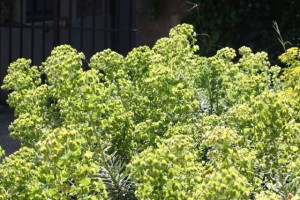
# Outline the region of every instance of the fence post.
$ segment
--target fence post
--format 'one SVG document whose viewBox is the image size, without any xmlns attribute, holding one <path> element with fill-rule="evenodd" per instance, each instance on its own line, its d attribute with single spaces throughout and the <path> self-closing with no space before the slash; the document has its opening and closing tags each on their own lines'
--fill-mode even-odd
<svg viewBox="0 0 300 200">
<path fill-rule="evenodd" d="M 59 45 L 60 41 L 59 28 L 59 22 L 60 8 L 60 4 L 59 0 L 53 0 L 53 45 L 54 47 L 58 45 Z"/>
</svg>

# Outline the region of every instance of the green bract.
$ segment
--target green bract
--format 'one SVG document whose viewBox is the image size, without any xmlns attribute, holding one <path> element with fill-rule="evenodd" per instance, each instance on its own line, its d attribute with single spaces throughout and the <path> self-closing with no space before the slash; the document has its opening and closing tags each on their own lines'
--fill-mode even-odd
<svg viewBox="0 0 300 200">
<path fill-rule="evenodd" d="M 169 37 L 159 39 L 152 49 L 146 46 L 134 48 L 127 56 L 123 56 L 109 49 L 95 54 L 88 63 L 88 67 L 83 67 L 83 63 L 87 62 L 83 54 L 67 45 L 57 46 L 41 67 L 30 66 L 30 60 L 20 59 L 10 65 L 2 87 L 10 92 L 7 103 L 14 108 L 16 120 L 10 125 L 11 135 L 22 143 L 22 148 L 10 156 L 3 159 L 0 165 L 0 199 L 196 199 L 295 199 L 299 198 L 300 170 L 300 121 L 299 49 L 295 48 L 290 49 L 279 58 L 290 67 L 283 71 L 277 66 L 271 66 L 266 52 L 253 53 L 249 47 L 241 47 L 237 52 L 230 48 L 220 49 L 215 56 L 202 57 L 197 54 L 196 35 L 191 25 L 183 24 L 171 29 Z"/>
<path fill-rule="evenodd" d="M 136 197 L 139 199 L 185 199 L 193 194 L 194 187 L 201 183 L 202 177 L 200 176 L 202 171 L 202 166 L 196 162 L 196 155 L 193 151 L 195 150 L 194 144 L 191 138 L 185 135 L 177 135 L 169 139 L 164 140 L 162 143 L 158 143 L 157 148 L 153 149 L 151 146 L 145 150 L 138 156 L 133 159 L 131 167 L 132 173 L 132 177 L 135 183 L 136 189 Z"/>
</svg>

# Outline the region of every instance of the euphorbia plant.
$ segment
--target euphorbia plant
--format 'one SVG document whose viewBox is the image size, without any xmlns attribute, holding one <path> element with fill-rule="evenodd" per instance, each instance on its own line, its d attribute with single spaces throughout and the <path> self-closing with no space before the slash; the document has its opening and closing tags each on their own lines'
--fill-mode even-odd
<svg viewBox="0 0 300 200">
<path fill-rule="evenodd" d="M 299 187 L 299 120 L 299 110 L 298 79 L 287 70 L 281 79 L 281 68 L 270 64 L 267 53 L 263 52 L 253 53 L 249 47 L 241 47 L 237 53 L 231 48 L 222 48 L 213 57 L 202 57 L 197 54 L 196 35 L 191 25 L 183 24 L 171 29 L 169 37 L 159 39 L 152 49 L 146 46 L 135 48 L 125 57 L 109 49 L 97 53 L 88 61 L 88 70 L 83 70 L 84 55 L 67 45 L 56 47 L 41 66 L 31 66 L 30 60 L 19 59 L 10 65 L 2 87 L 10 92 L 7 103 L 15 109 L 16 120 L 10 126 L 12 136 L 21 142 L 22 148 L 2 161 L 0 165 L 0 199 L 48 199 L 168 199 L 206 199 L 285 198 L 289 195 L 297 195 Z M 289 63 L 297 63 L 298 57 L 291 56 L 288 49 Z"/>
</svg>

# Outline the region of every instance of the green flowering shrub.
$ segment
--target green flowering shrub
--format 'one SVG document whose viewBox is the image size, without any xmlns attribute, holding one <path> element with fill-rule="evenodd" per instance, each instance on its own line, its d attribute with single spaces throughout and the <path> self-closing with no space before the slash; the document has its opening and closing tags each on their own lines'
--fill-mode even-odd
<svg viewBox="0 0 300 200">
<path fill-rule="evenodd" d="M 236 104 L 240 104 L 248 101 L 265 91 L 270 89 L 270 87 L 277 88 L 279 83 L 278 76 L 280 72 L 280 68 L 277 66 L 272 66 L 268 60 L 267 53 L 263 52 L 255 53 L 257 54 L 252 53 L 251 49 L 247 47 L 241 47 L 239 50 L 240 57 L 236 63 L 232 61 L 237 58 L 235 51 L 229 48 L 224 48 L 218 51 L 216 55 L 211 57 L 199 59 L 197 69 L 198 67 L 198 86 L 201 91 L 202 95 L 201 101 L 202 109 L 211 114 L 220 114 Z"/>
<path fill-rule="evenodd" d="M 83 199 L 88 197 L 92 199 L 104 199 L 107 195 L 103 181 L 96 178 L 96 173 L 98 173 L 101 159 L 97 157 L 97 161 L 92 162 L 93 154 L 87 147 L 87 142 L 78 131 L 69 131 L 65 129 L 56 129 L 48 133 L 45 139 L 36 143 L 34 148 L 23 147 L 11 156 L 4 159 L 0 170 L 2 194 L 4 199 L 16 198 L 27 199 L 45 199 L 49 198 L 60 199 L 66 199 L 73 197 Z"/>
<path fill-rule="evenodd" d="M 250 197 L 251 187 L 248 182 L 246 178 L 241 175 L 238 171 L 232 167 L 227 169 L 223 169 L 207 174 L 201 183 L 197 185 L 196 192 L 193 194 L 192 199 L 199 199 L 203 200 L 208 199 L 247 199 Z"/>
<path fill-rule="evenodd" d="M 5 153 L 5 152 L 1 147 L 0 145 L 0 158 L 2 158 L 2 157 Z"/>
<path fill-rule="evenodd" d="M 160 143 L 158 143 L 157 148 L 149 147 L 133 159 L 131 167 L 132 171 L 132 177 L 135 183 L 136 189 L 136 197 L 139 199 L 184 199 L 192 196 L 194 187 L 201 182 L 201 178 L 200 174 L 202 166 L 197 164 L 194 150 L 195 148 L 192 140 L 189 136 L 183 135 L 178 135 L 165 140 Z"/>
<path fill-rule="evenodd" d="M 15 119 L 10 126 L 11 136 L 20 141 L 22 146 L 20 150 L 2 160 L 0 167 L 0 199 L 192 199 L 297 199 L 299 195 L 300 174 L 299 151 L 300 147 L 299 80 L 297 70 L 299 62 L 299 50 L 295 48 L 289 49 L 279 58 L 290 67 L 284 70 L 277 66 L 272 66 L 265 52 L 253 53 L 249 47 L 241 47 L 237 52 L 229 47 L 221 49 L 212 57 L 202 57 L 197 54 L 196 35 L 191 25 L 183 24 L 171 29 L 169 37 L 159 39 L 152 49 L 146 46 L 135 48 L 125 57 L 109 49 L 97 53 L 88 61 L 83 54 L 67 45 L 57 46 L 40 66 L 30 66 L 30 60 L 19 59 L 10 65 L 2 87 L 10 92 L 7 102 L 15 111 Z M 84 62 L 88 63 L 88 69 L 83 67 Z"/>
<path fill-rule="evenodd" d="M 300 74 L 300 51 L 298 47 L 293 47 L 289 49 L 286 52 L 279 56 L 279 58 L 283 63 L 287 65 L 287 68 L 284 69 L 283 75 L 281 78 L 283 81 L 283 85 L 285 89 L 289 91 L 294 94 L 293 98 L 298 100 L 299 102 L 300 98 L 300 86 L 299 82 Z M 298 104 L 297 103 L 295 110 L 299 113 L 300 110 L 300 105 Z M 300 116 L 298 113 L 296 119 L 299 123 Z"/>
</svg>

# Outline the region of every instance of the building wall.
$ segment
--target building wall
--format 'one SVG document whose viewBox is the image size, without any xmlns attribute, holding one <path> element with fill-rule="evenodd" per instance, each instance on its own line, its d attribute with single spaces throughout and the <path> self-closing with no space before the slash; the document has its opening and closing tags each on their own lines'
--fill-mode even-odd
<svg viewBox="0 0 300 200">
<path fill-rule="evenodd" d="M 189 8 L 193 7 L 184 0 L 137 0 L 137 12 L 136 14 L 137 18 L 136 20 L 138 32 L 137 31 L 136 46 L 146 45 L 153 46 L 158 39 L 164 37 L 168 36 L 169 29 L 180 23 L 181 18 L 187 13 Z"/>
</svg>

